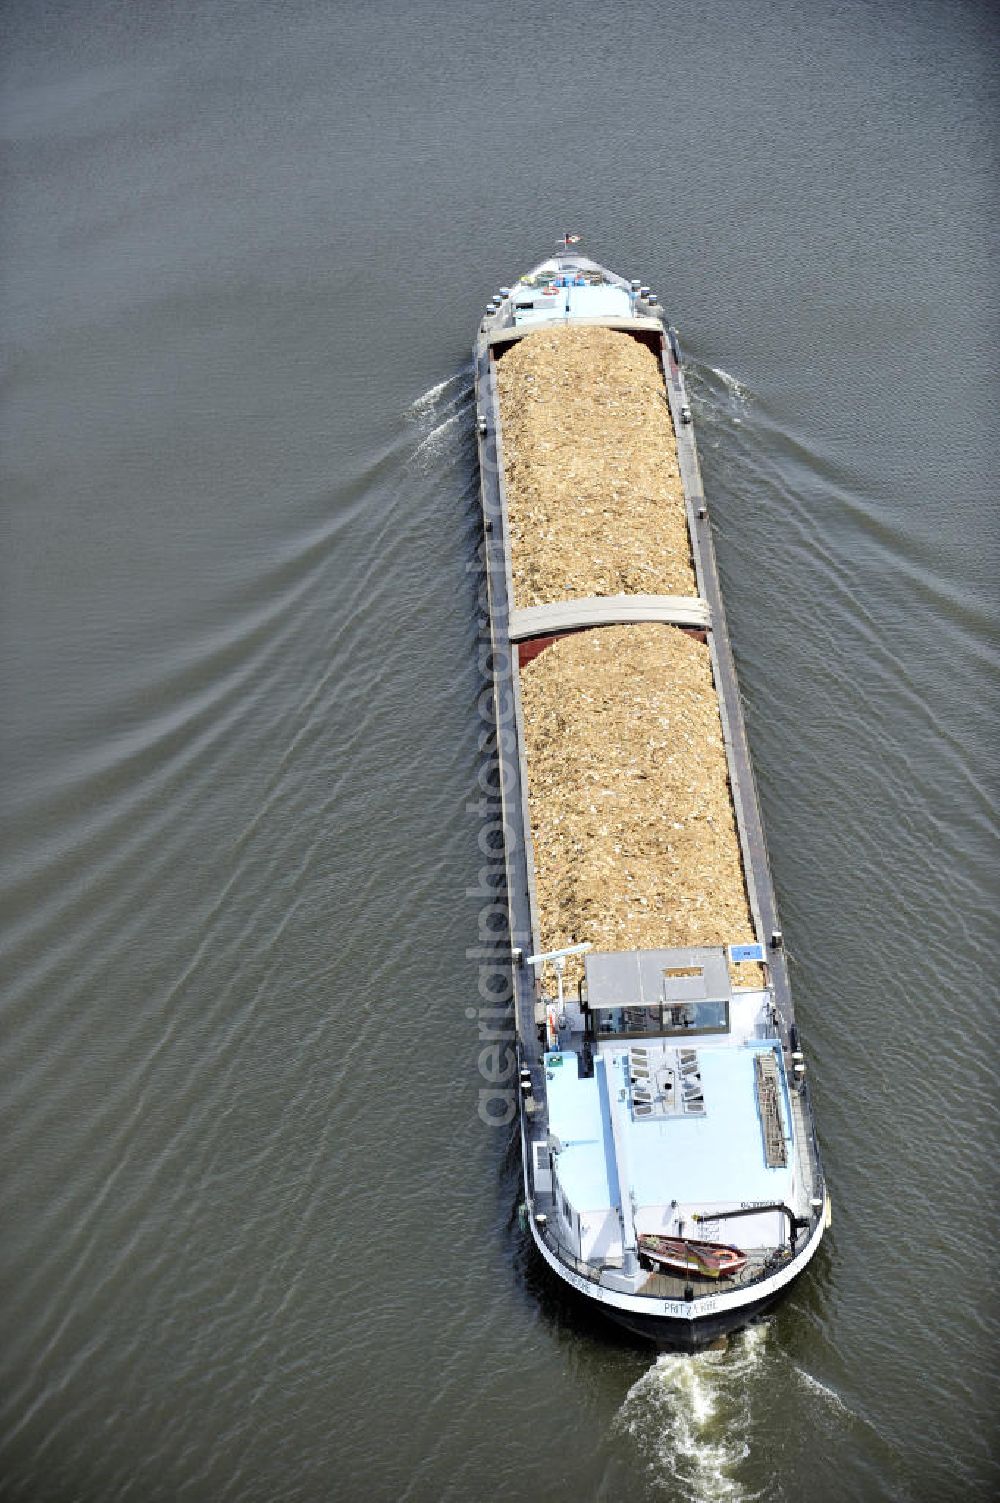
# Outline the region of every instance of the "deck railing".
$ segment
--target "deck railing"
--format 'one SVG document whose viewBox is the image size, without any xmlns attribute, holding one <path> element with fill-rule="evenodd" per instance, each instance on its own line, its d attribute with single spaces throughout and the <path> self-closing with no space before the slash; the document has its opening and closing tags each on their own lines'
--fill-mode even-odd
<svg viewBox="0 0 1000 1503">
<path fill-rule="evenodd" d="M 682 1276 L 651 1275 L 665 1284 L 676 1285 L 675 1290 L 642 1288 L 636 1291 L 634 1297 L 653 1300 L 672 1299 L 686 1299 L 686 1287 L 693 1289 L 692 1302 L 696 1304 L 699 1299 L 753 1286 L 772 1277 L 790 1262 L 790 1258 L 773 1255 L 762 1260 L 756 1260 L 748 1264 L 739 1274 L 706 1284 L 697 1279 L 693 1281 Z M 546 1245 L 561 1262 L 591 1283 L 600 1285 L 602 1269 L 579 1258 L 561 1242 L 549 1223 L 540 1226 L 536 1221 L 537 1229 Z M 811 1236 L 821 1211 L 811 1221 L 806 1235 Z"/>
</svg>

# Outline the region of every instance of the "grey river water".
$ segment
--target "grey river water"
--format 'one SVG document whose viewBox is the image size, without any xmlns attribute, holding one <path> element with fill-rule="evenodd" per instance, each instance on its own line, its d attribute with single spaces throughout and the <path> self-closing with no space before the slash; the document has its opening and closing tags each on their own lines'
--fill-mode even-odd
<svg viewBox="0 0 1000 1503">
<path fill-rule="evenodd" d="M 996 1161 L 997 294 L 989 263 L 997 142 L 995 11 L 958 0 L 712 0 L 553 11 L 537 4 L 308 0 L 8 0 L 2 11 L 3 258 L 2 1069 L 0 1076 L 0 1498 L 5 1503 L 453 1503 L 532 1500 L 990 1499 L 1000 1488 L 994 1440 Z M 517 1142 L 480 1122 L 476 966 L 479 736 L 475 553 L 479 532 L 469 353 L 485 298 L 549 249 L 564 227 L 584 232 L 586 251 L 656 286 L 680 330 L 836 1220 L 819 1258 L 774 1315 L 720 1352 L 658 1356 L 603 1326 L 555 1289 L 520 1232 Z"/>
</svg>

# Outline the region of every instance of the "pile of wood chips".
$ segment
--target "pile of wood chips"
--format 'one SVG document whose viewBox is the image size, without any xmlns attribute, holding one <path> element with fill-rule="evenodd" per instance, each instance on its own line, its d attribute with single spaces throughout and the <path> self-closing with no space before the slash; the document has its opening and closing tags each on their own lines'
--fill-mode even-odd
<svg viewBox="0 0 1000 1503">
<path fill-rule="evenodd" d="M 753 942 L 755 938 L 745 888 L 709 648 L 695 637 L 665 624 L 609 626 L 561 636 L 521 670 L 526 762 L 542 948 L 549 951 L 589 939 L 597 951 Z M 734 985 L 761 986 L 761 967 L 747 964 L 731 967 Z M 564 978 L 571 995 L 584 970 L 581 957 L 569 957 Z M 555 978 L 547 967 L 542 990 L 554 996 Z"/>
<path fill-rule="evenodd" d="M 697 594 L 672 422 L 658 357 L 629 334 L 599 326 L 561 325 L 533 331 L 503 354 L 497 366 L 505 477 L 512 547 L 514 605 L 524 607 L 565 599 L 621 593 Z"/>
</svg>

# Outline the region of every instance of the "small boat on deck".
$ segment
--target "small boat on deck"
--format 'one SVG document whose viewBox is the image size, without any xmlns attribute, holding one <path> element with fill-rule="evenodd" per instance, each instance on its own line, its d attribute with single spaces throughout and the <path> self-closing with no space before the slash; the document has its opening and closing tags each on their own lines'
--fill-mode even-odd
<svg viewBox="0 0 1000 1503">
<path fill-rule="evenodd" d="M 737 1274 L 745 1268 L 748 1260 L 746 1254 L 733 1245 L 649 1234 L 638 1237 L 638 1251 L 640 1264 L 644 1261 L 652 1268 L 675 1274 L 716 1279 Z"/>
</svg>

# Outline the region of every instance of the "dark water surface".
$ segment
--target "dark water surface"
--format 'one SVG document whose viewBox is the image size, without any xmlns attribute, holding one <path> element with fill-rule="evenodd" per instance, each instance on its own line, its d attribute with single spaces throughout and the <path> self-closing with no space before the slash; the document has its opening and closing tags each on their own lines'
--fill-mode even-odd
<svg viewBox="0 0 1000 1503">
<path fill-rule="evenodd" d="M 529 4 L 12 0 L 3 10 L 4 262 L 3 994 L 0 1495 L 5 1503 L 311 1503 L 315 1500 L 988 1499 L 1000 1485 L 992 1448 L 996 1098 L 996 295 L 988 264 L 997 123 L 992 12 L 957 0 L 635 4 L 559 15 Z M 479 535 L 469 353 L 481 306 L 569 226 L 595 256 L 654 283 L 680 327 L 835 1211 L 835 1226 L 813 1268 L 770 1321 L 716 1354 L 654 1358 L 564 1303 L 517 1231 L 517 1146 L 479 1122 L 475 966 L 478 737 L 474 552 Z"/>
</svg>

